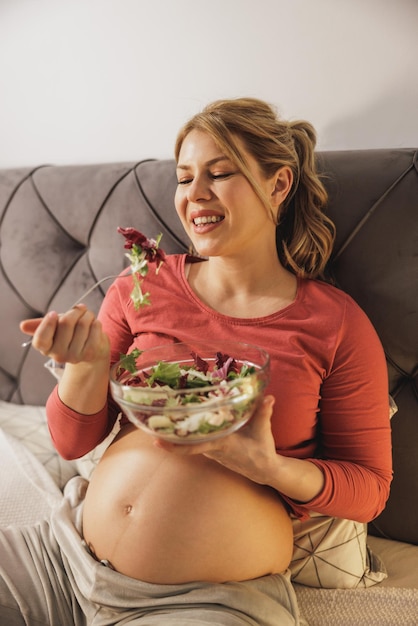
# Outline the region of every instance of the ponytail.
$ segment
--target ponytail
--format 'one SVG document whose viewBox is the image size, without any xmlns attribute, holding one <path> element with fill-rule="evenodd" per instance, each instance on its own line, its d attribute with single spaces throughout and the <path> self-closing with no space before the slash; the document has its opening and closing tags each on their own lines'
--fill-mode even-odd
<svg viewBox="0 0 418 626">
<path fill-rule="evenodd" d="M 335 228 L 332 220 L 325 215 L 324 211 L 328 198 L 325 188 L 317 173 L 315 158 L 316 133 L 312 125 L 305 121 L 295 121 L 288 124 L 289 131 L 292 138 L 297 158 L 298 167 L 292 189 L 282 208 L 279 218 L 278 231 L 278 245 L 282 260 L 294 273 L 302 277 L 311 278 L 323 277 L 325 268 L 331 253 L 335 235 Z"/>
</svg>

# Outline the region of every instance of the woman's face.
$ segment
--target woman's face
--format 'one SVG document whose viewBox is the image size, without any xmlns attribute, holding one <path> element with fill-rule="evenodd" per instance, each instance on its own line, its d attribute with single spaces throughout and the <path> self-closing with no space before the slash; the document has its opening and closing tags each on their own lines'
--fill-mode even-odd
<svg viewBox="0 0 418 626">
<path fill-rule="evenodd" d="M 177 212 L 185 230 L 198 253 L 203 256 L 232 256 L 250 253 L 253 247 L 265 244 L 275 233 L 275 224 L 270 214 L 257 195 L 248 181 L 232 161 L 223 154 L 209 134 L 194 129 L 185 137 L 180 150 L 177 168 L 178 187 L 175 196 L 175 204 Z M 272 194 L 276 180 L 264 178 L 254 158 L 244 150 L 242 151 L 252 174 L 265 193 L 267 198 L 272 197 L 272 209 L 276 211 Z"/>
</svg>

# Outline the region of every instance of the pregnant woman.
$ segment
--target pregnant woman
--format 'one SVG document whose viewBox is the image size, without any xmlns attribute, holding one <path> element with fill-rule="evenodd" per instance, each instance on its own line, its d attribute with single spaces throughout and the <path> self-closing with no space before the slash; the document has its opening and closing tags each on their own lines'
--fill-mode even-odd
<svg viewBox="0 0 418 626">
<path fill-rule="evenodd" d="M 216 440 L 186 446 L 167 442 L 142 432 L 122 416 L 120 431 L 102 458 L 89 484 L 79 478 L 69 482 L 62 507 L 37 528 L 5 529 L 0 534 L 0 621 L 10 624 L 143 625 L 293 625 L 301 623 L 288 569 L 293 546 L 291 517 L 305 518 L 310 511 L 367 522 L 377 516 L 386 503 L 391 479 L 391 453 L 386 366 L 382 348 L 370 321 L 348 295 L 322 279 L 333 246 L 334 227 L 324 213 L 327 197 L 314 165 L 315 132 L 309 122 L 281 120 L 267 103 L 249 98 L 213 102 L 181 128 L 175 147 L 178 183 L 174 206 L 197 254 L 167 256 L 157 276 L 151 270 L 142 281 L 152 303 L 136 311 L 131 299 L 132 278 L 117 279 L 109 289 L 97 319 L 82 303 L 62 315 L 51 311 L 41 320 L 25 320 L 20 327 L 33 337 L 33 348 L 65 365 L 64 374 L 47 402 L 49 427 L 56 448 L 64 458 L 79 458 L 100 443 L 111 431 L 120 412 L 109 394 L 109 368 L 122 354 L 171 342 L 211 339 L 252 343 L 270 352 L 271 378 L 260 408 L 248 424 L 235 433 Z"/>
</svg>

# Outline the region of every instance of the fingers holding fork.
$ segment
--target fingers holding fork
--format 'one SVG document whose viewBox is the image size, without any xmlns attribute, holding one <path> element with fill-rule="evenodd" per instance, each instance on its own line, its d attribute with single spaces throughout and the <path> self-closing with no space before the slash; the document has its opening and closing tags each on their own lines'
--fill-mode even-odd
<svg viewBox="0 0 418 626">
<path fill-rule="evenodd" d="M 20 329 L 27 334 L 32 334 L 32 346 L 42 354 L 51 358 L 58 363 L 78 363 L 82 361 L 91 361 L 107 355 L 108 349 L 108 339 L 101 329 L 101 325 L 94 314 L 83 304 L 77 304 L 64 314 L 59 314 L 54 311 L 49 312 L 44 318 L 23 320 L 20 325 Z"/>
<path fill-rule="evenodd" d="M 45 319 L 45 324 L 47 325 L 58 317 L 60 317 L 56 312 L 51 311 L 43 318 L 35 318 L 23 320 L 20 325 L 20 330 L 26 334 L 34 335 L 38 328 L 43 322 Z M 70 309 L 82 308 L 86 306 L 81 302 L 99 286 L 103 283 L 110 280 L 125 277 L 132 275 L 132 268 L 130 267 L 124 270 L 121 274 L 106 276 L 94 283 L 73 305 Z M 23 348 L 27 347 L 33 344 L 33 337 L 21 344 Z M 34 347 L 41 351 L 35 344 Z"/>
</svg>

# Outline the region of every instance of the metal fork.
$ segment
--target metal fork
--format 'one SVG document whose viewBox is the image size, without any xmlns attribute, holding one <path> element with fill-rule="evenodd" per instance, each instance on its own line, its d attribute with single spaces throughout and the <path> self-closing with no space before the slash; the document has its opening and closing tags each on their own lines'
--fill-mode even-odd
<svg viewBox="0 0 418 626">
<path fill-rule="evenodd" d="M 74 302 L 70 308 L 74 308 L 78 304 L 79 304 L 99 286 L 104 282 L 110 280 L 125 277 L 133 274 L 132 269 L 133 268 L 129 267 L 123 273 L 115 275 L 110 275 L 103 278 L 99 280 L 95 283 L 84 293 Z M 22 343 L 20 347 L 26 347 L 31 345 L 33 338 L 30 339 Z"/>
</svg>

